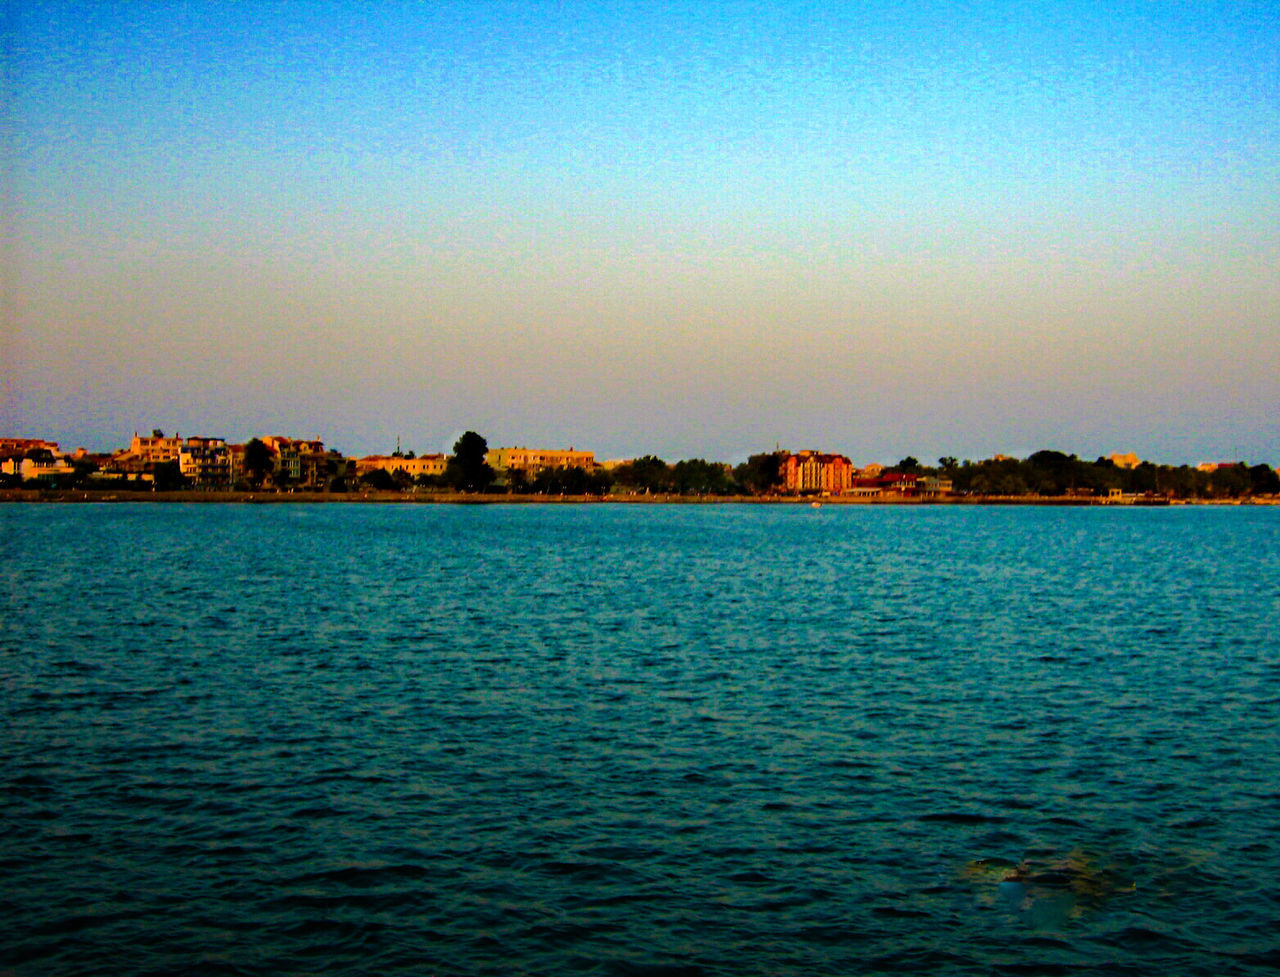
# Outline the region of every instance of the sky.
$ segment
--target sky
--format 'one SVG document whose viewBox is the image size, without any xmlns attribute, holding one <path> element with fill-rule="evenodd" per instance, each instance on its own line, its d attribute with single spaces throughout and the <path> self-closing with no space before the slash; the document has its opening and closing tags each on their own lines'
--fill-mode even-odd
<svg viewBox="0 0 1280 977">
<path fill-rule="evenodd" d="M 265 433 L 318 438 L 347 453 L 447 451 L 465 429 L 497 446 L 578 447 L 605 459 L 651 455 L 733 461 L 776 447 L 843 452 L 859 463 L 1063 450 L 1086 457 L 1131 451 L 1162 464 L 1234 459 L 1280 464 L 1280 14 L 1272 2 L 856 3 L 21 3 L 3 6 L 4 167 L 0 433 L 107 451 L 152 428 L 240 440 Z"/>
</svg>

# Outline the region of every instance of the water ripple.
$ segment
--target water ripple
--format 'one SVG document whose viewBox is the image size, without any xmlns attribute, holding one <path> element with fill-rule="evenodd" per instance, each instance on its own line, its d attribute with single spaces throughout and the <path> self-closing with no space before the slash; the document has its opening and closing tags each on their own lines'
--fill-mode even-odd
<svg viewBox="0 0 1280 977">
<path fill-rule="evenodd" d="M 1280 621 L 1280 519 L 1265 509 L 1146 511 L 740 507 L 139 507 L 0 507 L 9 546 L 0 665 L 0 817 L 0 968 L 43 973 L 200 974 L 843 974 L 859 972 L 978 974 L 1263 974 L 1277 969 L 1280 859 L 1280 664 L 1272 640 Z"/>
</svg>

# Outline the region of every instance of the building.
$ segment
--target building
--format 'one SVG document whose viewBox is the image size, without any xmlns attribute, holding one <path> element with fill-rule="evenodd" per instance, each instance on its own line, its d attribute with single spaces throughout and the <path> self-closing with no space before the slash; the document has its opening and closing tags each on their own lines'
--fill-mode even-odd
<svg viewBox="0 0 1280 977">
<path fill-rule="evenodd" d="M 384 470 L 392 474 L 402 472 L 411 479 L 416 480 L 422 477 L 438 477 L 444 474 L 448 458 L 443 454 L 429 454 L 413 457 L 407 457 L 402 455 L 380 456 L 367 456 L 356 460 L 357 477 L 378 469 Z"/>
<path fill-rule="evenodd" d="M 1131 452 L 1126 454 L 1112 453 L 1107 457 L 1115 467 L 1126 469 L 1135 469 L 1142 463 L 1140 458 L 1135 454 Z"/>
<path fill-rule="evenodd" d="M 569 468 L 579 468 L 591 472 L 595 467 L 594 453 L 589 451 L 578 451 L 572 447 L 566 450 L 531 449 L 522 448 L 500 448 L 486 452 L 486 461 L 496 472 L 519 471 L 531 476 L 544 469 Z"/>
<path fill-rule="evenodd" d="M 299 439 L 278 435 L 271 435 L 260 438 L 271 454 L 273 472 L 271 478 L 276 487 L 293 486 L 305 489 L 320 490 L 328 488 L 334 478 L 345 478 L 348 470 L 348 460 L 338 452 L 326 449 L 321 439 Z M 243 445 L 241 450 L 232 454 L 237 462 L 237 478 L 243 470 Z"/>
<path fill-rule="evenodd" d="M 921 478 L 918 474 L 887 470 L 873 476 L 860 475 L 853 480 L 850 492 L 855 496 L 873 498 L 893 495 L 907 497 L 919 495 L 934 497 L 949 494 L 953 489 L 953 483 L 951 479 L 936 477 Z"/>
<path fill-rule="evenodd" d="M 180 448 L 178 460 L 181 474 L 192 486 L 200 488 L 229 488 L 232 484 L 232 457 L 225 440 L 221 438 L 193 436 L 188 438 Z"/>
<path fill-rule="evenodd" d="M 21 438 L 0 438 L 0 458 L 19 458 L 34 450 L 46 450 L 56 457 L 61 455 L 58 442 L 41 439 Z"/>
<path fill-rule="evenodd" d="M 183 444 L 181 437 L 176 434 L 172 437 L 167 437 L 157 430 L 150 436 L 139 436 L 135 431 L 129 448 L 115 453 L 111 459 L 111 468 L 125 472 L 150 473 L 154 471 L 156 465 L 171 462 L 180 462 L 180 455 Z"/>
<path fill-rule="evenodd" d="M 294 439 L 278 435 L 268 435 L 260 439 L 272 453 L 273 479 L 277 484 L 287 482 L 294 485 L 302 480 L 301 443 Z M 317 441 L 315 444 L 323 446 Z"/>
<path fill-rule="evenodd" d="M 0 474 L 19 477 L 25 480 L 75 475 L 75 468 L 59 449 L 57 442 L 35 439 L 11 439 L 0 439 Z"/>
<path fill-rule="evenodd" d="M 853 484 L 853 466 L 849 458 L 836 454 L 826 454 L 811 450 L 788 454 L 783 463 L 781 472 L 784 491 L 797 494 L 819 494 L 840 495 L 848 492 Z"/>
</svg>

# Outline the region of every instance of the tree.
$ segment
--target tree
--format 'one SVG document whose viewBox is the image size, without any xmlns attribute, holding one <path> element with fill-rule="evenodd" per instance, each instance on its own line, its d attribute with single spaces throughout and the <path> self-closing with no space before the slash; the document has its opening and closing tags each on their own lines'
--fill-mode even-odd
<svg viewBox="0 0 1280 977">
<path fill-rule="evenodd" d="M 1247 469 L 1250 483 L 1249 491 L 1253 494 L 1275 494 L 1280 493 L 1280 475 L 1267 464 L 1258 464 Z"/>
<path fill-rule="evenodd" d="M 895 466 L 895 470 L 904 474 L 917 473 L 920 468 L 920 464 L 917 458 L 913 456 L 906 456 Z"/>
<path fill-rule="evenodd" d="M 496 474 L 486 461 L 487 443 L 483 437 L 472 431 L 466 431 L 454 445 L 453 452 L 446 465 L 445 482 L 459 491 L 478 492 L 487 491 L 496 478 Z"/>
<path fill-rule="evenodd" d="M 272 453 L 269 447 L 258 438 L 253 438 L 245 446 L 243 462 L 243 468 L 247 479 L 253 486 L 260 488 L 265 477 L 271 473 L 274 467 Z"/>
<path fill-rule="evenodd" d="M 187 481 L 181 473 L 179 464 L 176 460 L 157 463 L 154 467 L 153 474 L 153 483 L 156 491 L 172 491 L 185 488 Z"/>
<path fill-rule="evenodd" d="M 618 466 L 613 472 L 615 483 L 637 492 L 656 493 L 671 491 L 671 469 L 663 460 L 654 456 L 646 456 Z"/>
<path fill-rule="evenodd" d="M 1249 468 L 1242 462 L 1219 467 L 1210 474 L 1209 487 L 1210 497 L 1223 498 L 1221 497 L 1236 498 L 1248 493 L 1250 486 Z"/>
<path fill-rule="evenodd" d="M 731 491 L 729 474 L 724 465 L 699 459 L 689 459 L 677 462 L 673 468 L 671 477 L 675 490 L 681 494 L 706 495 L 726 495 Z"/>
<path fill-rule="evenodd" d="M 787 456 L 786 452 L 776 451 L 752 455 L 734 470 L 735 477 L 746 492 L 757 495 L 768 493 L 778 488 L 783 481 L 782 468 Z"/>
<path fill-rule="evenodd" d="M 379 491 L 396 491 L 398 486 L 393 474 L 382 468 L 373 468 L 360 476 L 359 481 L 367 487 Z"/>
<path fill-rule="evenodd" d="M 1025 480 L 1029 488 L 1037 494 L 1049 496 L 1060 495 L 1075 487 L 1079 477 L 1076 470 L 1079 466 L 1077 457 L 1059 451 L 1044 449 L 1034 453 L 1022 464 Z"/>
</svg>

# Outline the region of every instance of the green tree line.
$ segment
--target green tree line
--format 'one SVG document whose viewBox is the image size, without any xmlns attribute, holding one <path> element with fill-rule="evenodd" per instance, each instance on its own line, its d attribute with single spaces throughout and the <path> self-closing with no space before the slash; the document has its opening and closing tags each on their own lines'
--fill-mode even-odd
<svg viewBox="0 0 1280 977">
<path fill-rule="evenodd" d="M 403 491 L 418 488 L 460 492 L 581 496 L 617 494 L 680 496 L 760 496 L 780 492 L 785 451 L 759 453 L 737 466 L 696 458 L 671 463 L 650 454 L 610 469 L 553 468 L 531 474 L 519 471 L 497 472 L 486 463 L 487 440 L 469 430 L 457 440 L 443 475 L 411 479 L 405 472 L 376 469 L 361 476 L 358 484 L 338 476 L 336 460 L 327 474 L 329 491 L 344 491 L 354 487 L 385 491 Z M 975 496 L 1106 496 L 1111 490 L 1179 499 L 1234 499 L 1280 494 L 1280 475 L 1267 464 L 1237 463 L 1208 472 L 1189 466 L 1167 466 L 1144 462 L 1133 468 L 1119 467 L 1103 456 L 1091 461 L 1053 450 L 1039 450 L 1025 459 L 1005 458 L 973 462 L 944 455 L 935 466 L 926 466 L 910 455 L 888 470 L 951 479 L 954 493 Z M 243 463 L 246 488 L 288 488 L 288 477 L 274 470 L 267 446 L 256 438 L 247 443 Z M 187 487 L 175 461 L 154 466 L 153 483 L 136 478 L 114 481 L 109 488 L 173 490 Z M 77 461 L 73 473 L 37 480 L 40 486 L 60 489 L 98 487 L 91 478 L 97 466 Z M 26 453 L 33 460 L 50 464 L 54 457 L 44 448 Z M 0 485 L 16 487 L 22 484 L 21 476 L 0 476 Z"/>
<path fill-rule="evenodd" d="M 1239 463 L 1207 473 L 1190 466 L 1167 466 L 1144 462 L 1133 468 L 1122 468 L 1102 456 L 1091 462 L 1054 450 L 1040 450 L 1025 459 L 1010 458 L 960 463 L 953 458 L 940 459 L 938 468 L 921 470 L 951 478 L 955 491 L 977 495 L 1021 496 L 1036 495 L 1053 497 L 1070 495 L 1105 496 L 1113 488 L 1125 493 L 1146 494 L 1181 499 L 1231 499 L 1280 493 L 1280 476 L 1268 465 Z"/>
</svg>

